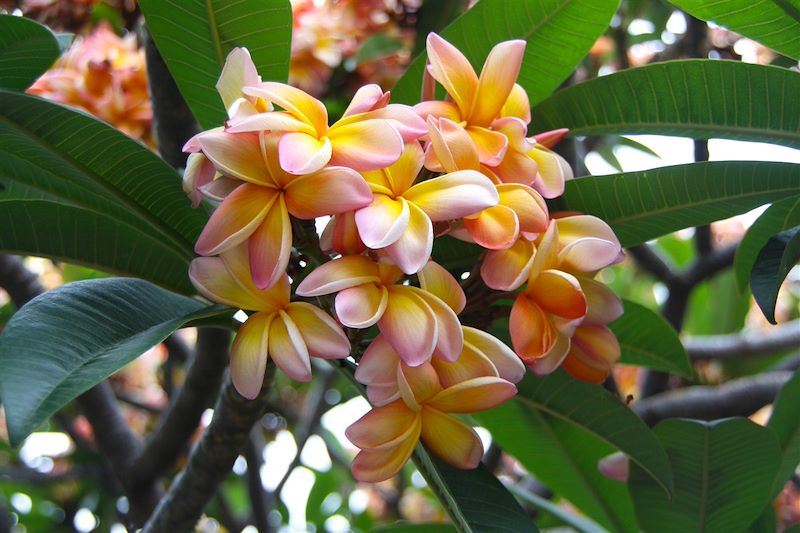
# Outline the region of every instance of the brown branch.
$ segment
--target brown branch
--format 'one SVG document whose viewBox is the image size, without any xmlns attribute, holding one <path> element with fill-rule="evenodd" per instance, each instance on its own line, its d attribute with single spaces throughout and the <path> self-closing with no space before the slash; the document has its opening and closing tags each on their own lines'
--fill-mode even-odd
<svg viewBox="0 0 800 533">
<path fill-rule="evenodd" d="M 719 359 L 728 359 L 769 355 L 793 348 L 800 347 L 800 318 L 772 328 L 768 330 L 746 331 L 733 334 L 690 337 L 684 339 L 683 343 L 690 357 L 696 360 Z"/>
</svg>

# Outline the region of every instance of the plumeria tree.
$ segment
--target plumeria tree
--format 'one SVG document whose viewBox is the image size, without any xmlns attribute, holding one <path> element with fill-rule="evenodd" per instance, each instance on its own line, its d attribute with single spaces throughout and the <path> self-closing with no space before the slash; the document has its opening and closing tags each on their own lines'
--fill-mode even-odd
<svg viewBox="0 0 800 533">
<path fill-rule="evenodd" d="M 130 531 L 192 531 L 205 512 L 221 516 L 229 529 L 277 530 L 287 518 L 281 492 L 312 435 L 330 433 L 319 425 L 324 410 L 357 396 L 369 407 L 344 409 L 350 454 L 332 434 L 324 438 L 330 456 L 350 471 L 323 494 L 314 511 L 341 516 L 347 487 L 426 486 L 450 520 L 431 527 L 467 531 L 532 531 L 562 524 L 579 531 L 771 531 L 777 526 L 773 503 L 800 464 L 800 379 L 784 370 L 713 388 L 688 384 L 711 380 L 702 362 L 747 352 L 778 353 L 800 343 L 798 321 L 774 327 L 757 340 L 745 334 L 701 339 L 679 337 L 693 289 L 730 265 L 771 323 L 798 315 L 777 293 L 800 254 L 797 164 L 753 161 L 708 162 L 707 138 L 727 138 L 800 147 L 800 9 L 790 2 L 672 2 L 693 17 L 678 57 L 701 55 L 708 19 L 772 48 L 795 68 L 695 58 L 630 67 L 627 25 L 645 3 L 610 0 L 481 0 L 469 8 L 456 1 L 433 18 L 429 5 L 397 8 L 417 25 L 419 54 L 391 90 L 366 82 L 346 98 L 320 99 L 288 83 L 293 10 L 287 0 L 221 2 L 141 0 L 156 143 L 161 156 L 94 117 L 42 98 L 65 83 L 55 73 L 32 83 L 58 58 L 66 38 L 24 17 L 0 16 L 0 250 L 82 265 L 104 273 L 45 292 L 16 257 L 2 256 L 0 280 L 17 309 L 0 335 L 0 394 L 11 448 L 47 423 L 59 427 L 76 443 L 99 452 L 111 473 L 120 519 Z M 110 376 L 158 344 L 188 369 L 167 403 L 149 432 L 134 430 L 125 418 Z M 645 149 L 621 133 L 654 133 L 695 138 L 696 163 L 586 177 L 582 151 L 597 150 L 615 165 L 614 143 Z M 99 108 L 137 121 L 148 102 L 115 84 L 105 90 L 110 65 L 88 61 L 73 90 L 89 101 L 98 93 L 114 104 Z M 298 455 L 276 486 L 266 489 L 268 417 L 290 420 Z M 772 204 L 735 246 L 715 245 L 709 223 Z M 693 227 L 697 252 L 684 271 L 671 266 L 653 240 Z M 632 258 L 668 292 L 661 314 L 635 301 Z M 245 519 L 230 510 L 225 495 L 232 471 L 247 475 L 249 503 Z M 582 81 L 605 42 L 616 47 L 615 73 Z M 760 423 L 744 418 L 774 401 L 772 413 Z M 295 62 L 293 80 L 319 80 L 319 71 L 300 73 Z M 88 425 L 76 431 L 73 400 Z M 388 31 L 387 20 L 373 17 L 372 31 Z M 352 39 L 374 47 L 362 26 Z M 295 6 L 295 29 L 310 8 Z M 345 528 L 372 529 L 354 516 Z M 415 530 L 406 524 L 382 524 L 389 531 Z M 330 42 L 313 57 L 330 59 Z M 196 340 L 188 344 L 184 328 L 194 328 Z M 633 389 L 621 381 L 634 372 Z"/>
</svg>

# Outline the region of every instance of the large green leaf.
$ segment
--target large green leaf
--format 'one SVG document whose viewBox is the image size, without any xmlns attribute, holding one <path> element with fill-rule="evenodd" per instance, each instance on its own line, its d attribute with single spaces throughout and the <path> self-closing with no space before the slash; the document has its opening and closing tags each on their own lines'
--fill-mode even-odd
<svg viewBox="0 0 800 533">
<path fill-rule="evenodd" d="M 140 0 L 139 4 L 144 14 L 150 32 L 177 85 L 198 122 L 205 129 L 221 126 L 226 118 L 226 111 L 215 87 L 228 53 L 235 47 L 247 47 L 262 79 L 285 82 L 288 75 L 292 22 L 292 15 L 289 0 Z"/>
<path fill-rule="evenodd" d="M 615 451 L 614 447 L 597 436 L 585 431 L 581 426 L 561 419 L 523 401 L 511 401 L 489 411 L 472 415 L 479 423 L 490 431 L 495 442 L 506 452 L 512 455 L 530 472 L 558 496 L 568 500 L 585 514 L 612 532 L 634 532 L 638 531 L 632 503 L 625 484 L 607 478 L 600 473 L 597 466 L 599 460 Z"/>
<path fill-rule="evenodd" d="M 426 480 L 430 488 L 442 504 L 459 531 L 469 533 L 507 532 L 512 533 L 538 533 L 536 526 L 514 498 L 496 477 L 481 464 L 474 470 L 462 470 L 449 465 L 433 455 L 429 454 L 422 445 L 418 445 L 413 456 L 415 464 Z"/>
<path fill-rule="evenodd" d="M 50 67 L 60 54 L 59 44 L 54 34 L 47 28 L 31 20 L 16 16 L 0 15 L 0 88 L 22 91 L 27 88 Z"/>
<path fill-rule="evenodd" d="M 767 424 L 777 435 L 781 450 L 781 465 L 772 488 L 771 497 L 775 497 L 780 493 L 787 481 L 791 478 L 800 462 L 800 373 L 797 373 L 781 388 L 773 404 L 773 411 Z"/>
<path fill-rule="evenodd" d="M 758 254 L 751 273 L 750 284 L 753 295 L 758 305 L 766 317 L 772 324 L 776 324 L 775 311 L 779 289 L 789 272 L 800 260 L 800 225 L 781 232 L 770 238 Z"/>
<path fill-rule="evenodd" d="M 675 5 L 695 17 L 706 21 L 710 21 L 757 41 L 788 57 L 800 60 L 800 21 L 785 11 L 777 1 L 767 0 L 756 2 L 749 0 L 719 0 L 712 2 L 705 0 L 669 0 Z M 800 10 L 796 11 L 800 17 Z"/>
<path fill-rule="evenodd" d="M 800 165 L 785 163 L 744 161 L 740 162 L 707 162 L 664 167 L 651 170 L 574 179 L 567 182 L 565 193 L 559 205 L 567 209 L 596 215 L 610 224 L 625 247 L 630 247 L 683 228 L 698 226 L 739 214 L 773 201 L 800 194 Z"/>
<path fill-rule="evenodd" d="M 773 203 L 748 229 L 737 250 L 734 262 L 734 268 L 739 289 L 743 291 L 748 287 L 751 272 L 759 252 L 773 235 L 800 225 L 800 196 L 792 198 L 788 198 Z"/>
<path fill-rule="evenodd" d="M 693 370 L 687 354 L 675 330 L 657 313 L 648 308 L 631 301 L 624 302 L 624 314 L 609 326 L 620 343 L 622 352 L 621 363 L 641 366 L 678 374 L 688 378 L 693 378 Z"/>
<path fill-rule="evenodd" d="M 674 419 L 660 422 L 654 430 L 669 455 L 675 476 L 675 491 L 671 500 L 638 468 L 632 466 L 629 483 L 640 525 L 645 532 L 672 533 L 696 532 L 701 533 L 732 533 L 745 530 L 760 514 L 770 499 L 770 492 L 780 461 L 780 450 L 774 432 L 744 419 L 730 419 L 713 422 Z"/>
<path fill-rule="evenodd" d="M 5 243 L 0 249 L 36 253 L 147 278 L 181 292 L 193 292 L 185 271 L 193 255 L 193 245 L 207 219 L 202 210 L 193 210 L 181 187 L 180 178 L 165 162 L 140 144 L 107 125 L 83 113 L 28 95 L 0 90 L 0 202 L 14 202 L 3 209 L 34 213 L 40 218 L 13 218 L 0 237 Z M 42 204 L 23 206 L 18 202 L 23 199 L 46 200 L 64 205 L 50 216 Z M 163 260 L 144 262 L 119 257 L 135 254 L 165 256 Z M 102 224 L 97 230 L 82 234 L 90 219 Z M 44 227 L 64 230 L 63 240 L 57 231 L 44 231 Z M 82 212 L 82 220 L 72 220 L 72 214 Z M 62 256 L 61 250 L 69 250 L 76 255 Z M 68 238 L 78 239 L 68 244 L 59 242 Z M 151 243 L 154 239 L 161 243 L 156 249 Z M 129 271 L 124 265 L 141 267 Z M 26 243 L 25 235 L 36 237 Z"/>
<path fill-rule="evenodd" d="M 459 17 L 442 32 L 443 37 L 460 49 L 478 70 L 492 47 L 502 41 L 513 39 L 525 39 L 527 43 L 523 66 L 517 81 L 526 89 L 532 104 L 541 100 L 552 92 L 569 76 L 597 39 L 606 29 L 619 4 L 619 0 L 539 0 L 535 2 L 527 0 L 481 0 L 471 9 Z M 427 56 L 423 54 L 415 59 L 393 90 L 393 96 L 399 102 L 415 104 L 419 98 L 423 71 Z"/>
<path fill-rule="evenodd" d="M 560 91 L 538 105 L 533 112 L 536 131 L 567 127 L 572 135 L 593 135 L 607 133 L 646 133 L 687 136 L 698 139 L 721 138 L 768 142 L 800 148 L 800 98 L 800 73 L 781 68 L 730 61 L 684 60 L 660 63 L 619 72 L 584 82 Z"/>
<path fill-rule="evenodd" d="M 142 280 L 127 278 L 109 278 L 70 283 L 39 296 L 20 309 L 9 322 L 0 338 L 0 394 L 3 402 L 10 441 L 16 445 L 41 423 L 63 406 L 189 322 L 227 312 L 228 308 L 221 306 L 207 307 L 199 301 L 174 294 Z"/>
</svg>

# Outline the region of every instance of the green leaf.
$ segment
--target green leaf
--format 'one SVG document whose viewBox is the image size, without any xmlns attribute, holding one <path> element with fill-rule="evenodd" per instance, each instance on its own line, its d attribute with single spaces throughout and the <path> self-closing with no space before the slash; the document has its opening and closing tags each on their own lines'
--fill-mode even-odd
<svg viewBox="0 0 800 533">
<path fill-rule="evenodd" d="M 579 516 L 546 498 L 540 496 L 531 492 L 525 491 L 512 485 L 508 486 L 509 491 L 521 500 L 535 507 L 551 514 L 568 526 L 580 533 L 607 533 L 605 529 L 598 524 L 584 517 Z"/>
<path fill-rule="evenodd" d="M 781 450 L 781 464 L 774 482 L 770 497 L 775 498 L 783 490 L 784 486 L 794 473 L 800 461 L 800 372 L 796 374 L 782 387 L 773 403 L 773 411 L 766 426 L 776 433 Z"/>
<path fill-rule="evenodd" d="M 53 64 L 60 54 L 60 48 L 55 36 L 48 28 L 34 21 L 18 16 L 0 15 L 0 88 L 21 91 L 26 89 Z"/>
<path fill-rule="evenodd" d="M 632 466 L 629 483 L 640 525 L 645 532 L 672 533 L 698 532 L 713 533 L 731 533 L 745 530 L 760 514 L 770 499 L 770 492 L 780 461 L 780 450 L 774 432 L 744 419 L 728 419 L 714 422 L 674 419 L 660 422 L 654 430 L 670 458 L 675 476 L 675 491 L 671 501 L 638 467 Z"/>
<path fill-rule="evenodd" d="M 177 85 L 198 122 L 205 129 L 221 126 L 227 117 L 225 108 L 215 88 L 227 54 L 235 47 L 247 47 L 263 80 L 286 82 L 288 75 L 290 53 L 292 18 L 289 0 L 240 0 L 227 2 L 219 0 L 140 0 L 139 4 L 144 15 L 150 32 Z"/>
<path fill-rule="evenodd" d="M 391 37 L 383 33 L 378 33 L 370 36 L 361 44 L 354 58 L 356 64 L 381 59 L 394 54 L 403 48 L 404 45 L 402 41 Z"/>
<path fill-rule="evenodd" d="M 145 147 L 109 126 L 85 114 L 29 95 L 0 91 L 0 201 L 10 223 L 0 235 L 0 249 L 49 256 L 98 268 L 143 277 L 181 292 L 194 293 L 186 272 L 189 261 L 194 257 L 193 246 L 207 219 L 202 210 L 193 210 L 181 186 L 180 178 L 171 167 Z M 50 214 L 43 203 L 62 205 Z M 152 257 L 149 263 L 132 258 L 137 254 Z M 11 211 L 36 217 L 10 217 Z M 23 204 L 22 200 L 39 202 Z M 94 229 L 90 220 L 98 224 Z"/>
<path fill-rule="evenodd" d="M 719 0 L 711 3 L 706 0 L 669 0 L 675 5 L 698 19 L 709 21 L 757 41 L 780 53 L 796 60 L 800 60 L 800 20 L 793 18 L 775 1 L 767 0 L 755 3 L 750 0 Z"/>
<path fill-rule="evenodd" d="M 664 167 L 651 170 L 580 178 L 567 181 L 565 193 L 559 204 L 561 208 L 596 215 L 611 225 L 624 247 L 630 247 L 680 229 L 706 224 L 742 213 L 769 202 L 800 194 L 800 165 L 787 163 L 738 161 L 734 162 L 706 162 Z"/>
<path fill-rule="evenodd" d="M 458 530 L 451 525 L 439 523 L 400 523 L 393 525 L 379 528 L 373 530 L 373 533 L 456 533 Z"/>
<path fill-rule="evenodd" d="M 418 445 L 412 457 L 417 467 L 459 531 L 470 533 L 494 532 L 529 533 L 539 532 L 537 528 L 515 499 L 497 478 L 481 464 L 474 470 L 462 470 L 449 465 L 427 451 L 422 445 Z"/>
<path fill-rule="evenodd" d="M 594 135 L 608 133 L 645 133 L 686 136 L 698 139 L 721 138 L 775 143 L 800 148 L 800 98 L 800 73 L 781 68 L 730 61 L 684 60 L 666 62 L 625 70 L 578 84 L 558 92 L 534 108 L 533 123 L 538 131 L 565 127 L 570 129 L 570 135 Z"/>
<path fill-rule="evenodd" d="M 432 259 L 447 269 L 455 271 L 460 270 L 469 270 L 480 258 L 486 251 L 476 244 L 459 240 L 449 236 L 444 236 L 435 239 L 432 254 Z"/>
<path fill-rule="evenodd" d="M 554 90 L 569 76 L 597 39 L 606 29 L 619 4 L 619 0 L 541 0 L 534 2 L 527 0 L 482 0 L 442 31 L 442 36 L 462 51 L 475 68 L 479 68 L 493 46 L 502 41 L 524 38 L 527 42 L 523 66 L 517 82 L 526 89 L 532 105 L 540 101 Z M 399 102 L 411 104 L 418 102 L 426 54 L 416 57 L 392 91 L 394 99 Z"/>
<path fill-rule="evenodd" d="M 518 396 L 518 400 L 507 402 L 489 411 L 471 415 L 490 431 L 494 440 L 503 450 L 516 458 L 525 468 L 557 495 L 568 500 L 585 514 L 609 530 L 617 532 L 634 532 L 638 531 L 632 503 L 625 484 L 607 478 L 600 473 L 597 466 L 599 460 L 615 451 L 615 447 L 584 428 L 584 424 L 562 419 L 550 413 L 548 409 L 539 408 Z M 577 402 L 583 403 L 581 398 L 576 398 Z"/>
<path fill-rule="evenodd" d="M 800 225 L 800 197 L 795 197 L 778 201 L 772 204 L 748 229 L 737 250 L 734 262 L 734 268 L 739 289 L 743 291 L 747 288 L 752 270 L 759 252 L 767 243 L 772 236 L 796 226 Z"/>
<path fill-rule="evenodd" d="M 800 225 L 772 236 L 758 254 L 751 273 L 750 284 L 754 298 L 765 316 L 771 324 L 776 324 L 774 313 L 779 290 L 784 280 L 794 265 L 800 262 Z"/>
<path fill-rule="evenodd" d="M 640 366 L 675 373 L 690 379 L 694 374 L 689 358 L 675 330 L 657 313 L 648 308 L 631 301 L 624 300 L 624 314 L 609 326 L 619 341 L 622 352 L 621 363 Z"/>
<path fill-rule="evenodd" d="M 77 282 L 65 285 L 37 297 L 17 312 L 9 322 L 0 339 L 0 396 L 4 404 L 10 442 L 16 446 L 41 423 L 74 398 L 98 383 L 189 322 L 229 312 L 229 308 L 218 306 L 207 307 L 199 301 L 174 294 L 141 280 L 126 278 L 111 278 Z"/>
</svg>

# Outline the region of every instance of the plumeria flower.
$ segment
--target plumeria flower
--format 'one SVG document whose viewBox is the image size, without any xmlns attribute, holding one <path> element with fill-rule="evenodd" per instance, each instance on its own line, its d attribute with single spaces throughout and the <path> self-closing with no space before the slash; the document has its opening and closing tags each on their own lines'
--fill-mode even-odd
<svg viewBox="0 0 800 533">
<path fill-rule="evenodd" d="M 560 366 L 576 379 L 586 382 L 599 384 L 605 381 L 611 373 L 614 365 L 621 358 L 621 350 L 618 340 L 608 327 L 600 324 L 592 324 L 585 320 L 573 333 L 569 352 Z M 619 317 L 619 313 L 615 313 L 602 318 L 605 324 Z"/>
<path fill-rule="evenodd" d="M 591 279 L 600 269 L 620 261 L 622 257 L 621 247 L 610 228 L 600 220 L 590 216 L 572 216 L 551 221 L 549 228 L 538 240 L 527 278 L 527 285 L 517 298 L 511 310 L 509 327 L 514 350 L 526 364 L 539 374 L 550 373 L 562 363 L 571 349 L 571 338 L 580 324 L 598 322 L 607 323 L 617 318 L 623 312 L 618 298 L 602 284 Z"/>
<path fill-rule="evenodd" d="M 301 176 L 292 175 L 283 170 L 277 163 L 280 135 L 261 132 L 257 134 L 233 134 L 217 129 L 199 134 L 187 143 L 188 148 L 199 150 L 221 174 L 239 181 L 214 212 L 195 245 L 195 251 L 201 255 L 217 255 L 244 242 L 248 242 L 251 273 L 255 286 L 264 289 L 277 282 L 286 270 L 291 249 L 292 237 L 290 215 L 304 220 L 348 211 L 370 204 L 373 195 L 359 173 L 346 167 L 329 167 Z"/>
<path fill-rule="evenodd" d="M 433 244 L 433 222 L 451 220 L 476 213 L 497 203 L 498 193 L 490 181 L 476 170 L 466 170 L 454 172 L 414 184 L 424 162 L 424 153 L 418 142 L 408 143 L 398 161 L 385 169 L 362 173 L 374 194 L 372 204 L 355 211 L 355 222 L 361 239 L 369 248 L 383 249 L 397 266 L 408 275 L 420 270 L 429 259 Z"/>
<path fill-rule="evenodd" d="M 426 132 L 424 123 L 411 108 L 397 104 L 387 105 L 388 97 L 376 86 L 368 86 L 357 93 L 353 102 L 340 120 L 329 126 L 327 111 L 323 103 L 299 89 L 278 82 L 263 82 L 242 88 L 244 95 L 261 98 L 278 106 L 284 110 L 259 113 L 229 121 L 228 131 L 233 133 L 265 131 L 282 132 L 278 151 L 281 168 L 292 174 L 307 174 L 318 170 L 329 164 L 364 171 L 383 168 L 395 162 L 402 154 L 404 142 L 414 141 Z"/>
<path fill-rule="evenodd" d="M 242 47 L 236 47 L 228 55 L 216 87 L 231 120 L 241 119 L 262 112 L 272 111 L 273 107 L 270 102 L 258 97 L 244 94 L 242 90 L 246 86 L 254 85 L 260 83 L 261 79 L 247 49 Z"/>
<path fill-rule="evenodd" d="M 355 222 L 355 211 L 345 213 L 332 216 L 326 225 L 320 237 L 320 247 L 322 251 L 328 254 L 353 255 L 357 255 L 362 253 L 368 249 L 360 237 Z"/>
<path fill-rule="evenodd" d="M 497 376 L 472 378 L 445 388 L 440 383 L 436 370 L 430 363 L 405 370 L 400 399 L 373 409 L 346 429 L 346 437 L 361 450 L 352 463 L 353 476 L 359 481 L 376 482 L 388 479 L 397 473 L 407 461 L 420 440 L 434 453 L 448 463 L 458 468 L 469 469 L 477 467 L 483 455 L 483 446 L 476 432 L 469 425 L 450 415 L 473 413 L 489 409 L 504 402 L 516 394 L 516 386 Z"/>
<path fill-rule="evenodd" d="M 526 185 L 518 183 L 500 183 L 495 186 L 499 197 L 498 203 L 475 214 L 464 217 L 463 226 L 450 232 L 452 236 L 476 243 L 487 249 L 502 249 L 512 247 L 521 232 L 531 236 L 536 235 L 546 230 L 548 221 L 548 211 L 544 200 L 539 193 Z M 466 131 L 459 125 L 445 118 L 437 119 L 429 115 L 428 120 L 430 144 L 426 154 L 426 165 L 430 169 L 432 160 L 446 172 L 453 172 L 470 169 L 475 170 L 481 168 L 477 152 Z"/>
<path fill-rule="evenodd" d="M 346 256 L 322 265 L 310 273 L 295 290 L 297 295 L 309 297 L 337 293 L 334 304 L 337 317 L 345 326 L 362 329 L 376 324 L 383 335 L 404 362 L 410 366 L 418 366 L 429 360 L 434 353 L 446 360 L 452 361 L 458 358 L 463 346 L 463 338 L 458 318 L 449 305 L 429 291 L 408 285 L 395 284 L 402 278 L 403 272 L 394 265 L 380 264 L 365 256 Z"/>
<path fill-rule="evenodd" d="M 189 272 L 190 279 L 199 292 L 212 301 L 255 312 L 249 316 L 238 332 L 231 349 L 231 378 L 238 392 L 249 400 L 259 395 L 267 362 L 270 357 L 281 370 L 293 379 L 308 382 L 311 378 L 310 356 L 328 359 L 346 358 L 350 352 L 350 343 L 339 325 L 331 317 L 315 306 L 302 302 L 290 302 L 290 289 L 288 277 L 284 274 L 269 290 L 259 290 L 251 280 L 245 247 L 241 246 L 217 257 L 201 257 L 192 261 Z"/>
</svg>

